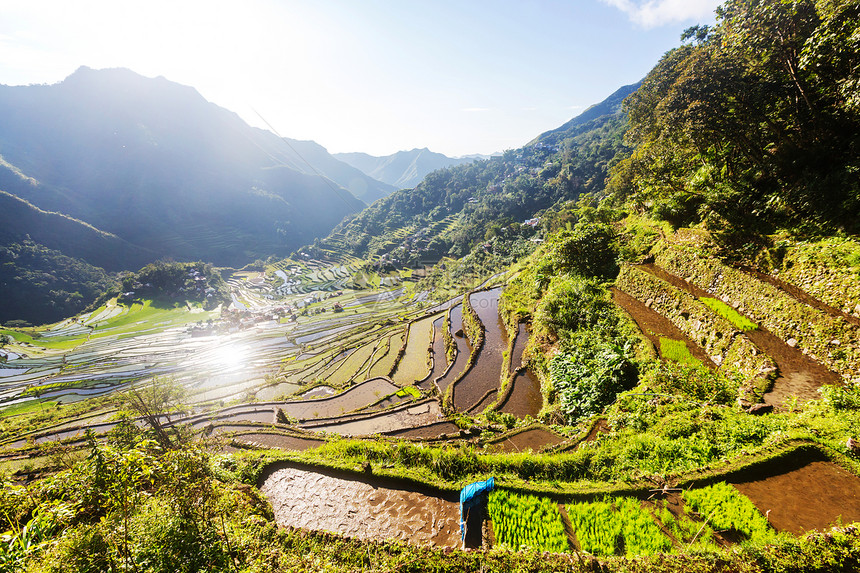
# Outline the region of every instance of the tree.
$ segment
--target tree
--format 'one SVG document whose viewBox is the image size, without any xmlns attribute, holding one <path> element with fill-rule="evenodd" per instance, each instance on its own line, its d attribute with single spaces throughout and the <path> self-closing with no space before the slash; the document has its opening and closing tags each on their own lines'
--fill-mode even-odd
<svg viewBox="0 0 860 573">
<path fill-rule="evenodd" d="M 678 225 L 712 217 L 746 233 L 766 232 L 783 226 L 816 233 L 842 225 L 850 230 L 859 229 L 860 186 L 855 175 L 860 165 L 860 100 L 856 89 L 860 83 L 858 3 L 835 0 L 728 0 L 719 10 L 716 27 L 689 29 L 682 38 L 692 41 L 666 54 L 644 81 L 642 87 L 625 101 L 631 126 L 626 137 L 637 146 L 631 157 L 613 168 L 612 188 L 616 194 Z"/>
<path fill-rule="evenodd" d="M 137 413 L 153 432 L 157 442 L 165 449 L 174 449 L 181 440 L 181 436 L 176 426 L 171 419 L 171 414 L 179 411 L 185 396 L 185 390 L 172 378 L 165 378 L 153 377 L 149 383 L 137 387 L 133 387 L 118 396 L 118 400 L 121 408 Z"/>
</svg>

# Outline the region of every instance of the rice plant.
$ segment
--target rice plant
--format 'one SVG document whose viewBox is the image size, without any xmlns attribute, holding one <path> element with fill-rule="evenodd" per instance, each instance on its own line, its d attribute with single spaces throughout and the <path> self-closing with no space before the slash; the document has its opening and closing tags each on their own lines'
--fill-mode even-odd
<svg viewBox="0 0 860 573">
<path fill-rule="evenodd" d="M 658 504 L 657 516 L 669 532 L 679 543 L 683 552 L 712 551 L 716 549 L 712 528 L 705 522 L 698 522 L 685 515 L 675 516 L 668 508 L 664 500 L 662 504 Z"/>
<path fill-rule="evenodd" d="M 612 511 L 612 504 L 608 501 L 598 501 L 600 502 L 570 504 L 566 506 L 570 521 L 582 551 L 595 555 L 602 556 L 614 555 L 620 549 L 622 530 L 622 523 L 617 514 Z"/>
<path fill-rule="evenodd" d="M 701 297 L 700 301 L 716 314 L 732 323 L 737 329 L 743 332 L 757 329 L 758 325 L 739 313 L 734 309 L 725 303 L 718 299 L 709 297 Z"/>
<path fill-rule="evenodd" d="M 624 541 L 624 546 L 626 553 L 636 555 L 650 555 L 656 553 L 667 552 L 672 549 L 671 541 L 663 534 L 648 510 L 643 509 L 639 500 L 635 498 L 614 498 L 614 505 L 622 520 L 622 533 Z"/>
<path fill-rule="evenodd" d="M 682 496 L 686 504 L 703 516 L 715 530 L 733 530 L 742 534 L 754 543 L 767 543 L 773 540 L 775 534 L 766 519 L 749 499 L 732 486 L 724 482 L 720 482 L 706 487 L 683 492 Z"/>
<path fill-rule="evenodd" d="M 638 498 L 616 497 L 597 502 L 567 505 L 568 514 L 582 551 L 603 556 L 624 553 L 631 555 L 646 555 L 670 551 L 672 547 L 671 541 L 662 533 L 648 511 L 642 508 Z"/>
<path fill-rule="evenodd" d="M 660 355 L 666 360 L 670 360 L 682 364 L 697 367 L 703 366 L 701 361 L 696 358 L 690 353 L 689 349 L 684 341 L 661 337 L 659 338 L 660 348 Z"/>
<path fill-rule="evenodd" d="M 489 495 L 488 511 L 493 527 L 497 544 L 515 549 L 525 546 L 540 550 L 555 552 L 564 552 L 570 549 L 560 513 L 556 504 L 548 498 L 496 489 Z"/>
</svg>

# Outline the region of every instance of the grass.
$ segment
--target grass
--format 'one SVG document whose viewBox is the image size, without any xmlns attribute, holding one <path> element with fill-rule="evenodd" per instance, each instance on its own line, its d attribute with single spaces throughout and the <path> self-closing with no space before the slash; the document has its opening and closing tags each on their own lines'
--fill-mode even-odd
<svg viewBox="0 0 860 573">
<path fill-rule="evenodd" d="M 99 324 L 91 337 L 93 339 L 109 335 L 124 334 L 135 334 L 140 331 L 152 328 L 166 328 L 204 321 L 217 316 L 217 311 L 197 313 L 189 313 L 184 304 L 178 303 L 170 307 L 163 307 L 154 306 L 152 300 L 146 300 L 141 303 L 133 303 L 124 313 Z"/>
<path fill-rule="evenodd" d="M 659 338 L 660 348 L 660 355 L 666 360 L 670 360 L 682 364 L 697 367 L 703 366 L 702 362 L 696 358 L 690 353 L 689 349 L 684 341 L 661 337 Z"/>
<path fill-rule="evenodd" d="M 539 550 L 555 552 L 564 552 L 570 549 L 560 513 L 556 504 L 546 497 L 539 497 L 527 494 L 519 494 L 505 490 L 497 489 L 489 494 L 488 512 L 492 522 L 497 544 L 516 550 L 523 546 Z"/>
<path fill-rule="evenodd" d="M 717 299 L 709 297 L 703 297 L 699 300 L 716 314 L 732 323 L 738 330 L 745 332 L 757 329 L 758 325 L 742 315 L 725 303 Z"/>
</svg>

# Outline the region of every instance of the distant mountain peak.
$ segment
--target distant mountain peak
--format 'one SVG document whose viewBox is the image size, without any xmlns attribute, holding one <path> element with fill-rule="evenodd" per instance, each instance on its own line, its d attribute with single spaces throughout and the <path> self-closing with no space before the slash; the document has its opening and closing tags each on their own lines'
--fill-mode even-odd
<svg viewBox="0 0 860 573">
<path fill-rule="evenodd" d="M 391 155 L 378 157 L 363 153 L 346 153 L 334 154 L 337 158 L 349 164 L 375 179 L 399 188 L 412 188 L 422 181 L 427 174 L 435 170 L 473 161 L 475 158 L 453 158 L 431 151 L 426 147 L 404 151 L 399 151 Z"/>
</svg>

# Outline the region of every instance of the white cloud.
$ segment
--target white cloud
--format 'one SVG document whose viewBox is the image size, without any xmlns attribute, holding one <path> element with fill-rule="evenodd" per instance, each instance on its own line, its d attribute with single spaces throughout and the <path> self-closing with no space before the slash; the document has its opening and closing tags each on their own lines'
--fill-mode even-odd
<svg viewBox="0 0 860 573">
<path fill-rule="evenodd" d="M 714 10 L 722 1 L 718 0 L 599 0 L 604 3 L 619 9 L 627 14 L 631 21 L 645 28 L 652 28 L 667 24 L 676 23 L 692 20 L 712 20 Z"/>
</svg>

